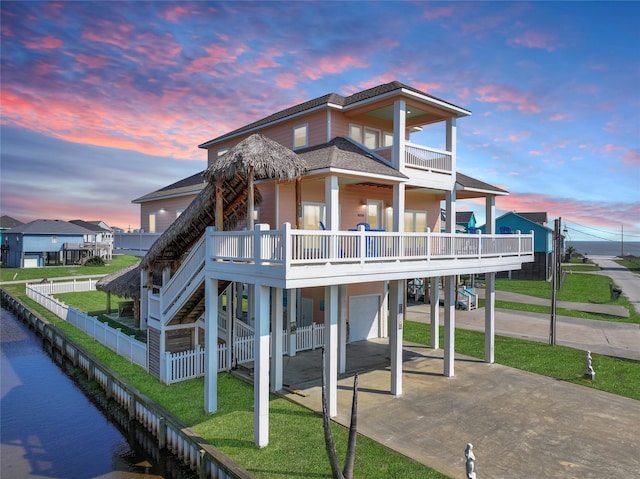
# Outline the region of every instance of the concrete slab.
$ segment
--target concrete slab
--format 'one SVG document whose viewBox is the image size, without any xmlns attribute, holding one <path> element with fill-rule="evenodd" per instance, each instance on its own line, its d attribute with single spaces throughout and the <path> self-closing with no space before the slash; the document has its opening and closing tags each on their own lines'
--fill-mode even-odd
<svg viewBox="0 0 640 479">
<path fill-rule="evenodd" d="M 456 377 L 442 377 L 443 364 L 442 351 L 406 343 L 403 367 L 403 396 L 390 396 L 389 351 L 386 339 L 355 343 L 348 346 L 347 373 L 338 380 L 338 421 L 348 427 L 352 397 L 353 371 L 359 370 L 358 432 L 454 478 L 465 478 L 464 450 L 468 441 L 474 444 L 478 477 L 495 479 L 568 478 L 621 478 L 640 477 L 640 458 L 637 447 L 640 418 L 640 402 L 572 384 L 461 356 L 456 356 Z M 287 394 L 291 399 L 317 411 L 321 411 L 320 368 L 320 351 L 301 353 L 288 361 L 304 362 L 306 366 L 299 369 L 291 363 L 285 370 L 285 382 L 303 390 L 306 397 L 295 394 Z"/>
</svg>

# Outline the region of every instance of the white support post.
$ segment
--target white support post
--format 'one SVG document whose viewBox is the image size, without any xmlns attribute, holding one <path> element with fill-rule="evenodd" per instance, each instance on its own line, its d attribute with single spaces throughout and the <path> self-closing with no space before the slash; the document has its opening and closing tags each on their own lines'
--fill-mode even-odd
<svg viewBox="0 0 640 479">
<path fill-rule="evenodd" d="M 405 100 L 398 100 L 394 102 L 393 133 L 392 161 L 393 167 L 401 172 L 405 172 L 405 163 L 404 159 L 406 138 L 406 111 L 407 109 Z"/>
<path fill-rule="evenodd" d="M 493 273 L 485 273 L 485 345 L 484 358 L 485 362 L 492 364 L 495 360 L 495 278 L 496 274 L 492 272 Z"/>
<path fill-rule="evenodd" d="M 140 317 L 140 330 L 147 330 L 148 314 L 149 309 L 148 306 L 148 295 L 149 289 L 147 286 L 147 272 L 144 270 L 140 270 L 140 285 L 141 283 L 140 292 L 141 293 L 140 300 L 140 309 L 139 313 Z"/>
<path fill-rule="evenodd" d="M 440 277 L 432 277 L 430 280 L 430 314 L 431 318 L 430 327 L 430 345 L 432 349 L 440 349 L 439 336 L 439 287 Z"/>
<path fill-rule="evenodd" d="M 404 290 L 405 280 L 394 280 L 389 282 L 389 315 L 390 325 L 389 332 L 390 336 L 389 339 L 391 363 L 391 394 L 397 396 L 402 395 L 402 350 L 403 343 L 402 336 L 404 312 Z"/>
<path fill-rule="evenodd" d="M 339 230 L 339 192 L 338 177 L 334 175 L 325 178 L 325 193 L 326 215 L 326 229 L 329 230 L 335 231 Z"/>
<path fill-rule="evenodd" d="M 283 322 L 283 292 L 282 288 L 272 288 L 272 304 L 271 327 L 272 344 L 271 365 L 271 391 L 274 392 L 281 390 L 283 387 L 283 344 L 282 340 Z"/>
<path fill-rule="evenodd" d="M 496 273 L 486 273 L 485 278 L 485 362 L 490 363 L 494 363 L 495 359 L 495 281 Z M 496 218 L 495 207 L 495 196 L 487 196 L 485 203 L 486 229 L 486 234 L 495 234 L 496 227 L 495 222 Z"/>
<path fill-rule="evenodd" d="M 338 366 L 338 372 L 342 374 L 346 372 L 346 346 L 348 341 L 347 332 L 347 285 L 340 285 L 338 293 L 339 301 L 339 311 L 338 315 L 339 319 L 338 338 L 339 343 Z"/>
<path fill-rule="evenodd" d="M 446 150 L 451 153 L 452 162 L 451 166 L 452 170 L 452 189 L 455 188 L 457 165 L 457 122 L 456 118 L 450 118 L 446 120 Z"/>
<path fill-rule="evenodd" d="M 289 356 L 292 357 L 296 355 L 297 340 L 296 336 L 297 320 L 297 289 L 287 289 L 287 317 L 289 332 Z"/>
<path fill-rule="evenodd" d="M 446 199 L 445 203 L 446 219 L 446 233 L 455 233 L 456 221 L 456 191 L 447 191 L 445 195 Z"/>
<path fill-rule="evenodd" d="M 404 224 L 405 202 L 405 184 L 397 184 L 393 186 L 393 232 L 404 232 Z"/>
<path fill-rule="evenodd" d="M 337 381 L 338 359 L 338 285 L 332 285 L 325 287 L 325 362 L 324 367 L 327 380 L 327 384 L 328 412 L 330 417 L 335 417 L 337 414 Z"/>
<path fill-rule="evenodd" d="M 218 362 L 218 347 L 217 343 L 218 331 L 218 279 L 208 278 L 205 281 L 205 411 L 209 413 L 217 411 L 217 384 Z"/>
<path fill-rule="evenodd" d="M 446 276 L 444 280 L 445 308 L 444 359 L 444 376 L 449 377 L 454 377 L 455 334 L 455 276 Z"/>
<path fill-rule="evenodd" d="M 253 307 L 251 311 L 254 318 L 255 330 L 254 375 L 254 443 L 260 448 L 268 446 L 269 430 L 269 327 L 269 288 L 261 285 L 253 285 Z"/>
</svg>

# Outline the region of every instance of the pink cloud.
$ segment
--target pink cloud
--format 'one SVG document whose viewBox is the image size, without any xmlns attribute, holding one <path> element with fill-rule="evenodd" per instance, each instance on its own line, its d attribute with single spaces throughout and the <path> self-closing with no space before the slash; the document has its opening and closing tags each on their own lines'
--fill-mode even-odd
<svg viewBox="0 0 640 479">
<path fill-rule="evenodd" d="M 53 49 L 60 48 L 63 44 L 61 40 L 57 38 L 51 36 L 47 36 L 42 38 L 37 41 L 27 42 L 22 43 L 28 48 L 37 50 L 44 49 Z"/>
<path fill-rule="evenodd" d="M 548 118 L 548 121 L 552 122 L 556 122 L 565 120 L 567 117 L 566 115 L 559 113 L 555 113 Z"/>
<path fill-rule="evenodd" d="M 514 45 L 532 48 L 544 49 L 550 52 L 554 50 L 557 47 L 553 44 L 556 40 L 555 36 L 529 30 L 516 37 L 512 38 L 506 42 L 510 45 Z"/>
<path fill-rule="evenodd" d="M 132 25 L 121 23 L 116 23 L 102 20 L 94 30 L 84 30 L 82 34 L 82 40 L 110 44 L 121 48 L 125 50 L 129 48 L 131 41 L 131 33 L 133 29 Z"/>
<path fill-rule="evenodd" d="M 479 101 L 491 103 L 497 103 L 502 109 L 509 109 L 514 104 L 519 111 L 526 113 L 539 113 L 542 109 L 533 99 L 533 93 L 523 92 L 513 87 L 507 85 L 487 84 L 478 86 L 475 90 Z"/>
<path fill-rule="evenodd" d="M 159 15 L 162 18 L 168 21 L 173 23 L 177 23 L 182 17 L 196 13 L 188 9 L 184 4 L 179 4 L 166 9 L 160 12 Z"/>
<path fill-rule="evenodd" d="M 623 157 L 623 163 L 628 164 L 634 166 L 640 166 L 640 150 L 636 149 L 632 150 L 630 150 L 626 151 Z"/>
<path fill-rule="evenodd" d="M 101 68 L 109 64 L 108 59 L 103 56 L 89 55 L 79 53 L 74 56 L 75 60 L 80 63 L 84 64 L 90 68 L 95 69 Z"/>
<path fill-rule="evenodd" d="M 347 54 L 341 55 L 332 55 L 323 57 L 313 62 L 301 66 L 302 73 L 310 79 L 313 80 L 317 80 L 327 75 L 342 73 L 347 70 L 357 68 L 365 68 L 369 66 L 369 64 L 361 58 Z"/>
<path fill-rule="evenodd" d="M 428 20 L 435 20 L 448 17 L 452 17 L 454 13 L 453 7 L 443 7 L 429 8 L 434 4 L 430 3 L 427 8 L 424 12 L 424 18 Z"/>
</svg>

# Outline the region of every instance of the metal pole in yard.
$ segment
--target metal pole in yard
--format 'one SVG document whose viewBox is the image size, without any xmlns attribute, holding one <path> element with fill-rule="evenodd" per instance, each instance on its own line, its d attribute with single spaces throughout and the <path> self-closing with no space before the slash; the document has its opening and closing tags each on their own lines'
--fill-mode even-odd
<svg viewBox="0 0 640 479">
<path fill-rule="evenodd" d="M 556 331 L 557 319 L 556 314 L 557 292 L 559 275 L 560 253 L 559 249 L 560 241 L 560 226 L 561 218 L 559 218 L 554 221 L 554 229 L 552 245 L 552 262 L 553 266 L 552 275 L 552 292 L 551 307 L 550 332 L 549 345 L 556 346 Z"/>
</svg>

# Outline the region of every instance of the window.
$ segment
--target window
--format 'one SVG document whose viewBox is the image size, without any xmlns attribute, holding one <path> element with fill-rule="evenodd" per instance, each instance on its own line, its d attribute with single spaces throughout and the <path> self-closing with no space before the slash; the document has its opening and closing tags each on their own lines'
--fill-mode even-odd
<svg viewBox="0 0 640 479">
<path fill-rule="evenodd" d="M 227 148 L 222 148 L 224 149 L 219 149 L 217 152 L 217 158 L 219 158 L 228 152 L 229 149 Z"/>
<path fill-rule="evenodd" d="M 364 145 L 368 148 L 374 150 L 380 147 L 380 138 L 381 134 L 380 130 L 375 129 L 366 127 L 364 129 Z"/>
<path fill-rule="evenodd" d="M 349 127 L 349 137 L 355 141 L 359 142 L 357 143 L 362 143 L 362 127 L 358 125 L 350 124 Z"/>
<path fill-rule="evenodd" d="M 388 132 L 384 132 L 383 137 L 383 147 L 392 147 L 393 145 L 393 133 Z"/>
<path fill-rule="evenodd" d="M 52 236 L 51 239 L 51 243 L 53 244 L 57 244 L 58 242 L 58 238 L 54 236 Z"/>
<path fill-rule="evenodd" d="M 372 229 L 381 229 L 384 227 L 383 222 L 383 202 L 378 200 L 368 200 L 366 206 L 366 221 Z"/>
<path fill-rule="evenodd" d="M 301 125 L 294 128 L 294 136 L 293 145 L 294 149 L 306 147 L 308 144 L 308 126 L 306 123 L 305 125 Z"/>
<path fill-rule="evenodd" d="M 320 223 L 326 224 L 326 211 L 325 204 L 321 203 L 303 203 L 302 208 L 302 229 L 317 230 L 322 229 Z"/>
<path fill-rule="evenodd" d="M 404 226 L 405 232 L 422 232 L 426 231 L 427 225 L 427 211 L 419 211 L 405 210 L 405 215 Z"/>
<path fill-rule="evenodd" d="M 155 213 L 151 213 L 150 215 L 149 213 L 149 227 L 148 225 L 149 231 L 147 232 L 151 233 L 155 233 L 156 231 L 156 215 Z"/>
</svg>

